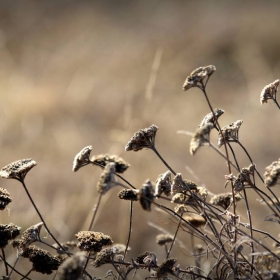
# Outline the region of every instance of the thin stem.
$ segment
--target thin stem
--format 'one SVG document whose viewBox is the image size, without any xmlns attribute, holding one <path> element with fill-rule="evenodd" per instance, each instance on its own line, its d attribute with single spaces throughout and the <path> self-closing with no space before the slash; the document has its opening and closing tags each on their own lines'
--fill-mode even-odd
<svg viewBox="0 0 280 280">
<path fill-rule="evenodd" d="M 21 278 L 21 280 L 26 279 L 27 279 L 27 278 L 31 273 L 33 270 L 34 269 L 30 269 L 30 270 L 25 276 Z"/>
<path fill-rule="evenodd" d="M 22 180 L 19 180 L 22 184 L 29 198 L 29 199 L 31 202 L 38 215 L 43 223 L 45 228 L 47 232 L 53 239 L 58 245 L 61 249 L 61 250 L 65 252 L 65 250 L 59 242 L 54 236 L 49 229 L 45 221 L 37 207 L 28 190 L 25 184 L 24 179 L 20 179 Z M 68 254 L 67 251 L 66 254 Z"/>
<path fill-rule="evenodd" d="M 90 223 L 89 228 L 88 230 L 91 231 L 93 224 L 97 214 L 98 208 L 99 208 L 102 196 L 102 193 L 100 193 L 98 199 L 97 203 L 94 205 L 93 215 Z"/>
<path fill-rule="evenodd" d="M 280 106 L 278 102 L 277 101 L 276 97 L 274 98 L 273 99 L 273 100 L 277 106 L 278 108 L 279 110 L 280 108 Z"/>
<path fill-rule="evenodd" d="M 5 252 L 3 248 L 1 248 L 2 253 L 2 257 L 5 268 L 6 274 L 7 277 L 9 274 L 8 268 L 5 255 Z"/>
<path fill-rule="evenodd" d="M 133 201 L 130 201 L 130 212 L 129 227 L 128 237 L 125 250 L 124 255 L 124 260 L 126 256 L 126 254 L 128 249 L 131 236 L 132 229 L 132 225 L 133 209 Z"/>
</svg>

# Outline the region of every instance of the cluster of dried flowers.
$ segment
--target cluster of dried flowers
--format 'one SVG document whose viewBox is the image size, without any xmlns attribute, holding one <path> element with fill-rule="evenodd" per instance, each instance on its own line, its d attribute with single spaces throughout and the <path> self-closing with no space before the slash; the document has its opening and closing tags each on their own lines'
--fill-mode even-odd
<svg viewBox="0 0 280 280">
<path fill-rule="evenodd" d="M 40 218 L 41 222 L 29 227 L 21 233 L 21 228 L 13 224 L 0 224 L 0 256 L 6 275 L 1 279 L 12 279 L 13 274 L 18 273 L 21 277 L 29 279 L 31 272 L 46 274 L 56 273 L 54 279 L 64 280 L 99 279 L 90 275 L 87 270 L 91 267 L 98 268 L 106 264 L 111 265 L 115 270 L 109 270 L 104 278 L 111 277 L 115 279 L 128 279 L 133 274 L 133 278 L 139 269 L 149 270 L 150 277 L 158 279 L 199 279 L 249 279 L 280 279 L 279 266 L 280 260 L 279 253 L 272 250 L 256 237 L 254 231 L 264 234 L 266 238 L 276 241 L 277 248 L 280 248 L 280 242 L 264 231 L 259 231 L 253 227 L 246 191 L 252 190 L 261 198 L 261 202 L 273 211 L 272 216 L 265 220 L 280 223 L 280 201 L 270 188 L 277 184 L 280 173 L 280 159 L 266 167 L 263 180 L 249 154 L 239 140 L 239 130 L 243 120 L 238 120 L 220 128 L 219 117 L 224 114 L 224 110 L 219 108 L 214 109 L 210 106 L 211 111 L 201 121 L 190 142 L 190 152 L 193 156 L 201 146 L 208 146 L 218 151 L 210 141 L 210 132 L 215 128 L 218 132 L 217 146 L 225 148 L 226 155 L 220 154 L 227 160 L 229 175 L 225 175 L 226 182 L 231 184 L 231 191 L 225 193 L 213 194 L 207 188 L 187 179 L 180 173 L 175 172 L 160 155 L 155 146 L 155 139 L 158 127 L 154 124 L 147 128 L 141 129 L 134 134 L 125 147 L 126 151 L 139 151 L 143 149 L 151 149 L 165 165 L 168 170 L 158 176 L 155 182 L 147 179 L 140 188 L 136 188 L 120 175 L 131 166 L 121 158 L 115 155 L 104 154 L 91 156 L 92 146 L 86 146 L 74 157 L 73 166 L 74 172 L 87 165 L 99 166 L 102 170 L 96 188 L 99 198 L 88 230 L 79 231 L 75 236 L 76 240 L 59 243 L 52 234 L 28 191 L 25 182 L 25 176 L 37 163 L 31 159 L 18 160 L 0 169 L 0 177 L 7 179 L 17 179 L 22 185 Z M 132 249 L 129 245 L 132 229 L 133 202 L 139 203 L 143 210 L 151 212 L 154 207 L 170 215 L 168 219 L 176 230 L 173 235 L 164 230 L 156 236 L 155 243 L 164 248 L 165 258 L 159 263 L 160 256 L 151 251 L 146 251 L 128 261 L 126 253 Z M 114 244 L 111 236 L 91 230 L 92 225 L 102 198 L 114 187 L 122 187 L 118 194 L 118 199 L 130 201 L 130 225 L 127 244 Z M 177 258 L 169 257 L 176 241 L 183 248 L 183 244 L 178 237 L 179 232 L 191 235 L 191 254 L 195 259 L 195 266 L 191 265 L 181 269 Z M 184 91 L 196 86 L 206 94 L 206 86 L 210 77 L 217 69 L 214 65 L 196 68 L 187 78 L 183 86 Z M 16 262 L 12 267 L 5 256 L 5 251 L 10 244 L 17 252 L 17 258 L 27 258 L 31 264 L 29 273 L 24 275 L 16 270 Z M 271 99 L 279 106 L 276 99 L 279 79 L 264 88 L 261 94 L 261 105 Z M 250 161 L 250 166 L 241 169 L 230 143 L 237 143 L 244 149 Z M 12 200 L 8 190 L 0 188 L 0 210 L 5 210 Z M 237 210 L 237 201 L 245 202 L 248 215 L 248 222 L 240 221 L 241 217 Z M 212 269 L 207 272 L 202 270 L 202 258 L 208 259 L 210 256 L 215 259 Z M 43 226 L 56 243 L 52 246 L 41 239 L 40 234 Z M 260 178 L 273 196 L 273 199 L 256 185 L 256 175 Z M 51 253 L 33 243 L 44 244 L 56 253 Z M 252 253 L 247 256 L 243 254 L 245 246 Z M 229 159 L 228 146 L 232 152 L 233 161 Z M 256 253 L 256 246 L 267 251 Z M 237 176 L 233 175 L 231 168 L 237 169 Z M 242 228 L 250 228 L 249 233 Z M 203 241 L 205 246 L 197 242 Z M 166 201 L 161 205 L 160 201 Z"/>
</svg>

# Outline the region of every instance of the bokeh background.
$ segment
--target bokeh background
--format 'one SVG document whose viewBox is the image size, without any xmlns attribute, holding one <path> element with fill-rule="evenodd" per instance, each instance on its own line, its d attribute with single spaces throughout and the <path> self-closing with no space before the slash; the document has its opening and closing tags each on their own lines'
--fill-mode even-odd
<svg viewBox="0 0 280 280">
<path fill-rule="evenodd" d="M 18 159 L 29 158 L 35 159 L 38 164 L 26 177 L 26 182 L 32 196 L 53 232 L 61 242 L 73 239 L 76 232 L 87 229 L 97 197 L 96 185 L 102 170 L 88 165 L 75 173 L 71 171 L 74 157 L 86 145 L 93 145 L 92 155 L 104 153 L 117 154 L 132 165 L 124 175 L 138 189 L 147 178 L 154 182 L 159 174 L 165 172 L 166 168 L 150 150 L 136 152 L 125 152 L 124 147 L 135 131 L 156 124 L 159 128 L 156 139 L 157 149 L 176 172 L 182 172 L 184 177 L 206 186 L 213 193 L 224 192 L 224 176 L 227 172 L 225 161 L 208 147 L 201 148 L 194 157 L 189 154 L 190 136 L 177 134 L 178 130 L 194 131 L 209 109 L 201 92 L 197 89 L 182 92 L 182 85 L 187 75 L 197 67 L 212 64 L 217 68 L 207 87 L 212 106 L 226 110 L 220 121 L 222 126 L 239 119 L 244 121 L 240 131 L 240 140 L 248 150 L 262 175 L 266 166 L 279 157 L 279 110 L 272 102 L 261 106 L 259 99 L 260 93 L 264 86 L 280 77 L 280 39 L 279 35 L 280 17 L 280 1 L 114 1 L 75 1 L 71 0 L 49 1 L 0 1 L 0 165 L 4 166 Z M 164 256 L 164 250 L 155 244 L 155 235 L 161 232 L 147 225 L 148 220 L 174 233 L 174 229 L 168 217 L 154 209 L 151 213 L 145 212 L 136 204 L 129 258 L 147 250 L 156 252 L 160 261 Z M 118 189 L 112 189 L 103 199 L 94 230 L 110 235 L 116 243 L 126 243 L 129 220 L 129 203 L 117 198 Z M 0 215 L 1 223 L 13 222 L 24 229 L 40 221 L 19 182 L 1 179 L 0 187 L 8 189 L 13 199 L 8 211 L 2 211 Z M 258 203 L 254 194 L 250 193 L 255 227 L 270 227 L 273 234 L 277 236 L 278 228 L 263 221 L 269 211 Z M 177 255 L 192 265 L 189 246 L 185 241 L 186 248 L 179 250 L 176 242 Z M 244 153 L 237 145 L 233 144 L 241 167 L 248 166 L 249 162 Z M 246 222 L 245 207 L 240 202 L 240 213 Z M 216 143 L 218 133 L 212 132 L 211 140 Z M 49 236 L 46 241 L 53 243 Z M 184 234 L 179 237 L 184 241 Z M 44 229 L 41 235 L 46 236 Z"/>
</svg>

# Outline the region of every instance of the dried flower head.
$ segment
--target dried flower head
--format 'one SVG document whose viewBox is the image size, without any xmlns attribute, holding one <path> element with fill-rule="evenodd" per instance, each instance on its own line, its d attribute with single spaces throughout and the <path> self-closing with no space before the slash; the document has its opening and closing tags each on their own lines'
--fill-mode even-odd
<svg viewBox="0 0 280 280">
<path fill-rule="evenodd" d="M 12 197 L 11 199 L 10 194 L 6 189 L 0 188 L 0 210 L 4 210 L 9 203 L 12 202 Z"/>
<path fill-rule="evenodd" d="M 118 184 L 115 179 L 115 163 L 111 162 L 106 165 L 101 174 L 99 181 L 97 185 L 98 192 L 104 195 L 107 192 L 113 187 L 118 185 Z"/>
<path fill-rule="evenodd" d="M 61 264 L 61 260 L 57 257 L 54 256 L 47 251 L 39 248 L 40 247 L 35 246 L 31 246 L 27 247 L 25 251 L 23 252 L 22 257 L 27 258 L 28 258 L 30 262 L 32 262 L 33 265 L 32 270 L 44 274 L 50 274 L 54 271 L 52 270 L 57 270 L 60 264 Z"/>
<path fill-rule="evenodd" d="M 95 267 L 99 267 L 103 265 L 103 264 L 112 263 L 113 260 L 115 255 L 118 253 L 119 253 L 119 251 L 117 247 L 113 247 L 109 248 L 105 248 L 103 249 L 98 253 L 97 254 L 94 263 L 94 264 Z"/>
<path fill-rule="evenodd" d="M 187 198 L 187 197 L 188 196 L 183 193 L 176 193 L 176 194 L 172 196 L 171 202 L 173 203 L 184 204 Z"/>
<path fill-rule="evenodd" d="M 227 181 L 226 185 L 228 182 L 232 182 L 233 184 L 234 189 L 235 193 L 238 193 L 244 190 L 245 186 L 244 182 L 239 178 L 233 175 L 234 174 L 228 174 L 230 175 L 225 175 L 225 178 Z"/>
<path fill-rule="evenodd" d="M 190 145 L 190 154 L 193 155 L 195 154 L 198 149 L 202 146 L 209 145 L 210 139 L 210 133 L 213 128 L 214 127 L 212 123 L 208 122 L 210 123 L 207 123 L 201 127 L 198 128 L 195 132 L 191 140 Z"/>
<path fill-rule="evenodd" d="M 173 268 L 175 264 L 177 261 L 177 259 L 173 258 L 169 258 L 171 259 L 167 259 L 158 267 L 157 272 L 157 278 L 160 278 L 164 276 L 167 276 L 167 274 L 174 274 Z"/>
<path fill-rule="evenodd" d="M 189 211 L 187 207 L 187 205 L 183 204 L 179 204 L 178 206 L 177 204 L 174 208 L 174 210 L 177 214 L 181 215 Z"/>
<path fill-rule="evenodd" d="M 273 162 L 268 166 L 265 169 L 264 177 L 265 183 L 266 185 L 270 187 L 276 185 L 277 182 L 280 175 L 280 157 L 278 160 Z"/>
<path fill-rule="evenodd" d="M 151 180 L 146 180 L 146 181 L 141 188 L 138 194 L 140 203 L 143 209 L 147 211 L 151 211 L 151 206 L 152 202 L 154 199 L 154 190 L 151 182 L 149 181 Z"/>
<path fill-rule="evenodd" d="M 197 214 L 189 213 L 184 215 L 183 214 L 183 219 L 188 222 L 195 227 L 199 227 L 205 225 L 207 221 L 206 220 L 203 216 Z"/>
<path fill-rule="evenodd" d="M 232 193 L 230 192 L 226 193 L 224 193 L 216 195 L 215 195 L 211 198 L 210 203 L 211 204 L 215 205 L 220 206 L 224 209 L 227 210 L 228 208 L 231 204 L 233 200 L 232 199 Z M 241 196 L 237 194 L 235 197 L 236 201 L 240 201 L 241 200 Z"/>
<path fill-rule="evenodd" d="M 86 253 L 84 252 L 77 252 L 77 253 L 70 257 L 65 260 L 60 266 L 57 273 L 57 279 L 60 280 L 75 280 L 79 279 L 84 267 L 86 259 Z"/>
<path fill-rule="evenodd" d="M 158 234 L 156 237 L 156 243 L 161 246 L 168 244 L 166 243 L 171 243 L 173 240 L 173 236 L 172 236 L 168 234 Z"/>
<path fill-rule="evenodd" d="M 137 201 L 138 199 L 137 193 L 139 192 L 138 190 L 128 189 L 124 189 L 122 190 L 118 193 L 118 197 L 121 199 L 133 201 Z"/>
<path fill-rule="evenodd" d="M 34 225 L 28 228 L 23 232 L 21 237 L 19 241 L 19 245 L 18 248 L 20 249 L 20 253 L 21 253 L 30 245 L 35 242 L 40 240 L 40 232 L 43 225 L 43 223 L 41 222 L 39 223 Z"/>
<path fill-rule="evenodd" d="M 221 131 L 223 135 L 222 136 L 220 132 L 219 134 L 218 143 L 218 147 L 220 147 L 225 144 L 224 141 L 227 143 L 230 142 L 237 142 L 239 137 L 238 136 L 240 127 L 243 122 L 242 120 L 238 120 L 226 126 L 224 126 L 221 130 Z"/>
<path fill-rule="evenodd" d="M 169 196 L 171 193 L 171 183 L 172 185 L 171 178 L 171 172 L 169 171 L 166 172 L 160 175 L 159 176 L 156 181 L 155 190 L 155 196 L 157 197 L 161 195 L 163 193 L 167 196 Z"/>
<path fill-rule="evenodd" d="M 181 173 L 177 173 L 173 179 L 173 181 L 171 187 L 171 191 L 172 195 L 176 194 L 177 193 L 186 193 L 190 190 L 195 190 L 197 189 L 197 185 L 193 182 L 185 179 L 184 180 Z"/>
<path fill-rule="evenodd" d="M 72 171 L 76 172 L 77 171 L 82 167 L 87 165 L 91 163 L 90 158 L 90 154 L 92 150 L 92 146 L 87 146 L 81 150 L 75 157 L 73 162 L 73 166 Z"/>
<path fill-rule="evenodd" d="M 33 160 L 31 159 L 22 159 L 24 160 L 19 160 L 12 163 L 4 167 L 0 170 L 0 177 L 8 179 L 11 179 L 24 180 L 25 177 L 28 172 L 29 171 L 35 166 L 38 164 Z"/>
<path fill-rule="evenodd" d="M 186 79 L 183 86 L 183 90 L 185 90 L 185 91 L 193 87 L 199 87 L 199 84 L 202 84 L 204 80 L 207 76 L 208 79 L 216 70 L 216 67 L 212 65 L 208 65 L 210 66 L 200 67 L 198 68 L 191 72 L 191 73 Z"/>
<path fill-rule="evenodd" d="M 91 161 L 92 163 L 101 167 L 105 167 L 108 163 L 112 162 L 115 163 L 116 172 L 118 173 L 122 173 L 126 171 L 130 165 L 127 163 L 121 158 L 115 155 L 103 154 L 99 155 L 96 155 L 91 158 Z"/>
<path fill-rule="evenodd" d="M 261 105 L 268 102 L 269 98 L 270 99 L 276 100 L 276 94 L 278 90 L 279 83 L 279 79 L 278 79 L 273 82 L 265 86 L 261 93 L 260 97 L 260 101 Z"/>
<path fill-rule="evenodd" d="M 20 233 L 21 228 L 11 223 L 9 224 L 0 224 L 0 248 L 4 249 L 7 244 L 8 244 L 9 240 L 11 240 L 17 237 Z"/>
<path fill-rule="evenodd" d="M 153 148 L 155 143 L 155 138 L 158 127 L 154 124 L 149 127 L 150 128 L 141 129 L 135 133 L 131 139 L 128 143 L 125 148 L 126 151 L 138 151 L 144 148 Z"/>
<path fill-rule="evenodd" d="M 111 248 L 117 248 L 118 250 L 118 254 L 124 254 L 126 249 L 126 245 L 119 243 L 114 244 Z M 132 250 L 131 249 L 128 245 L 127 250 L 128 251 Z"/>
<path fill-rule="evenodd" d="M 215 108 L 214 111 L 214 116 L 212 112 L 208 113 L 203 119 L 200 124 L 199 127 L 200 128 L 207 124 L 212 123 L 215 128 L 216 122 L 220 116 L 224 113 L 224 110 L 223 109 Z M 215 114 L 215 119 L 214 117 Z"/>
<path fill-rule="evenodd" d="M 77 239 L 79 242 L 76 246 L 81 250 L 86 251 L 90 251 L 99 252 L 102 248 L 104 246 L 111 245 L 113 242 L 110 236 L 104 234 L 100 232 L 86 231 L 80 231 L 75 235 Z"/>
</svg>

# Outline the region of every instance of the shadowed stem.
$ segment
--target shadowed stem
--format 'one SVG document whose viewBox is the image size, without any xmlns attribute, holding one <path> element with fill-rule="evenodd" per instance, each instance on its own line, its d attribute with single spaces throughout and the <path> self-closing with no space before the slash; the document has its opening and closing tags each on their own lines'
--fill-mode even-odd
<svg viewBox="0 0 280 280">
<path fill-rule="evenodd" d="M 20 179 L 19 181 L 21 182 L 29 198 L 29 199 L 31 202 L 33 206 L 40 218 L 43 223 L 45 228 L 47 231 L 47 232 L 53 239 L 58 245 L 61 249 L 61 250 L 67 254 L 68 254 L 59 242 L 54 236 L 49 229 L 46 223 L 37 207 L 28 190 L 25 184 L 24 179 Z"/>
</svg>

